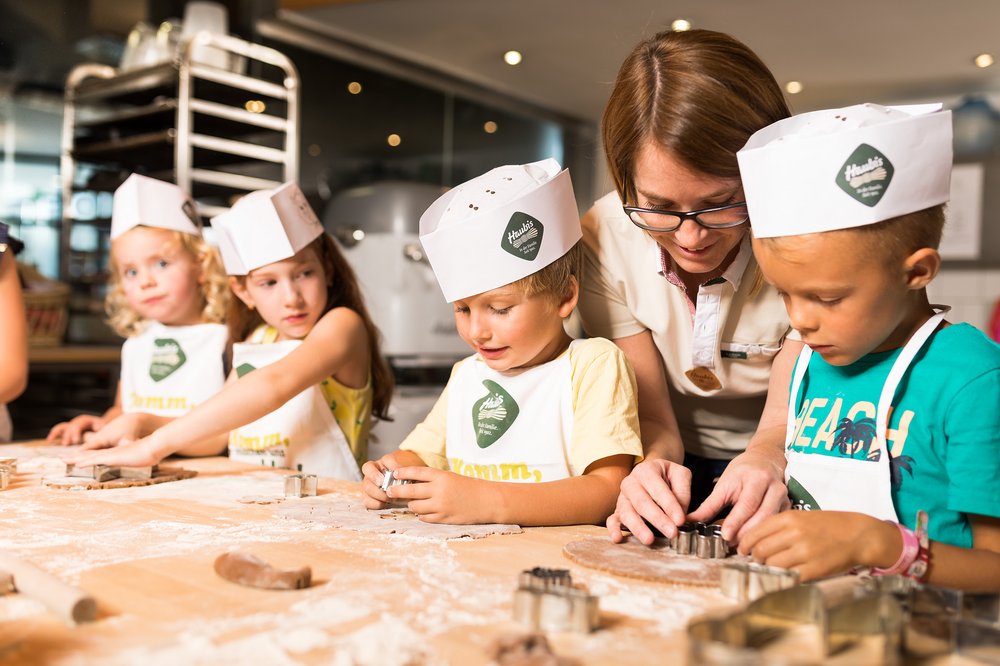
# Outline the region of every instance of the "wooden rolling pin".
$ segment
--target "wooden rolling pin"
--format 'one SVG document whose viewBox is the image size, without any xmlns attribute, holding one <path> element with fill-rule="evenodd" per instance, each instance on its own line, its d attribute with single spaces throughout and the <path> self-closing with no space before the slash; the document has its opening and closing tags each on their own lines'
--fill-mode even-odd
<svg viewBox="0 0 1000 666">
<path fill-rule="evenodd" d="M 42 602 L 52 611 L 62 618 L 77 623 L 95 621 L 97 612 L 96 600 L 91 596 L 31 564 L 0 552 L 0 572 L 8 572 L 13 578 L 13 584 L 18 592 Z M 4 576 L 0 573 L 0 580 Z"/>
</svg>

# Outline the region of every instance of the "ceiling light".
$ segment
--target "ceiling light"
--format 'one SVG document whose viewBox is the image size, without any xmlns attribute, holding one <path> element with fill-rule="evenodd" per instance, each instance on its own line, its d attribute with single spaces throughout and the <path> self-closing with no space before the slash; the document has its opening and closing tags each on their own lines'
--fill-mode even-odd
<svg viewBox="0 0 1000 666">
<path fill-rule="evenodd" d="M 980 68 L 986 68 L 994 64 L 994 58 L 992 54 L 987 53 L 983 53 L 976 56 L 974 60 L 975 65 Z"/>
<path fill-rule="evenodd" d="M 674 31 L 681 32 L 690 30 L 692 26 L 690 21 L 683 19 L 675 19 L 671 24 L 671 29 Z"/>
<path fill-rule="evenodd" d="M 392 147 L 398 147 L 401 143 L 401 137 L 397 134 L 393 133 L 393 134 L 388 135 L 387 140 L 388 145 Z"/>
<path fill-rule="evenodd" d="M 483 126 L 484 132 L 491 134 L 495 133 L 498 129 L 497 123 L 493 121 L 486 121 Z"/>
<path fill-rule="evenodd" d="M 264 102 L 260 100 L 248 100 L 245 104 L 245 109 L 249 112 L 259 114 L 265 112 L 266 106 Z"/>
<path fill-rule="evenodd" d="M 348 84 L 347 89 L 349 93 L 355 95 L 359 94 L 362 90 L 362 86 L 359 82 L 353 81 Z"/>
<path fill-rule="evenodd" d="M 798 81 L 789 81 L 785 86 L 786 92 L 790 94 L 796 94 L 801 93 L 804 87 L 802 83 Z"/>
<path fill-rule="evenodd" d="M 322 150 L 320 145 L 313 143 L 308 146 L 308 154 L 313 157 L 317 157 L 321 154 Z"/>
<path fill-rule="evenodd" d="M 513 50 L 505 52 L 503 57 L 505 62 L 509 65 L 514 66 L 519 64 L 522 60 L 522 55 L 519 51 Z"/>
</svg>

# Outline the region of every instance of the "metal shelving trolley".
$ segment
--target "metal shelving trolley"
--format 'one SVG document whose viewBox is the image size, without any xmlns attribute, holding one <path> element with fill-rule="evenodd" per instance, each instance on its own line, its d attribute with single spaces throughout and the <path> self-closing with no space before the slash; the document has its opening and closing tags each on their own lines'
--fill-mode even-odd
<svg viewBox="0 0 1000 666">
<path fill-rule="evenodd" d="M 194 196 L 205 219 L 225 210 L 240 196 L 252 190 L 273 187 L 298 177 L 299 133 L 299 76 L 292 62 L 277 50 L 233 37 L 200 32 L 182 44 L 171 61 L 123 72 L 104 65 L 82 64 L 73 69 L 67 77 L 61 156 L 62 216 L 60 242 L 60 277 L 82 291 L 103 281 L 102 271 L 106 269 L 111 194 L 132 171 L 176 183 Z M 206 47 L 225 54 L 226 67 L 213 66 L 199 55 Z M 89 228 L 73 241 L 81 225 Z"/>
</svg>

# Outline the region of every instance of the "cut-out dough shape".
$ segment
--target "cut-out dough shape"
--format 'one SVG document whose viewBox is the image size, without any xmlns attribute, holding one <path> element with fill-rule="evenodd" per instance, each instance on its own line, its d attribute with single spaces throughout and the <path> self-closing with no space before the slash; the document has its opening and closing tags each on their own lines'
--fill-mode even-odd
<svg viewBox="0 0 1000 666">
<path fill-rule="evenodd" d="M 520 526 L 509 524 L 461 525 L 427 523 L 419 520 L 416 515 L 407 510 L 395 508 L 379 510 L 368 510 L 359 502 L 340 499 L 327 499 L 328 496 L 315 502 L 287 504 L 277 509 L 276 515 L 284 518 L 328 524 L 333 527 L 365 532 L 384 533 L 396 533 L 431 539 L 447 540 L 466 537 L 481 538 L 495 534 L 517 534 L 523 531 Z"/>
<path fill-rule="evenodd" d="M 168 467 L 161 467 L 153 473 L 152 478 L 143 479 L 125 478 L 117 478 L 105 481 L 97 481 L 91 478 L 79 477 L 47 477 L 42 481 L 43 485 L 56 489 L 69 490 L 87 490 L 125 488 L 152 485 L 167 482 L 176 481 L 193 477 L 197 475 L 197 471 Z"/>
<path fill-rule="evenodd" d="M 570 542 L 564 546 L 563 552 L 566 557 L 580 565 L 617 575 L 657 582 L 685 585 L 716 587 L 720 584 L 722 561 L 745 561 L 744 557 L 733 557 L 726 559 L 702 559 L 692 555 L 681 555 L 669 550 L 667 539 L 656 539 L 653 545 L 648 547 L 631 537 L 619 545 L 604 537 L 590 537 Z"/>
</svg>

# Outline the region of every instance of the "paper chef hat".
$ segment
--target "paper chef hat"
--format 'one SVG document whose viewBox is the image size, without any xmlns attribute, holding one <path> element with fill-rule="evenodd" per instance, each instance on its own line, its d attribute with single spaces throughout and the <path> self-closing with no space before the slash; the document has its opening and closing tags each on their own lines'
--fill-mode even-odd
<svg viewBox="0 0 1000 666">
<path fill-rule="evenodd" d="M 419 227 L 420 240 L 447 301 L 451 302 L 503 286 L 535 273 L 563 256 L 582 236 L 577 207 L 568 170 L 562 170 L 554 159 L 522 165 L 510 165 L 499 167 L 450 190 L 433 203 L 421 217 Z"/>
<path fill-rule="evenodd" d="M 230 210 L 211 219 L 226 270 L 229 275 L 245 275 L 256 268 L 291 257 L 325 231 L 299 187 L 292 181 L 275 189 L 252 192 L 239 200 Z"/>
<path fill-rule="evenodd" d="M 950 111 L 941 111 L 941 104 L 886 107 L 870 103 L 850 107 L 812 112 L 781 120 L 753 134 L 737 155 L 753 233 L 758 238 L 806 234 L 867 225 L 941 204 L 949 199 L 952 158 L 952 127 Z"/>
<path fill-rule="evenodd" d="M 153 227 L 178 231 L 195 235 L 201 235 L 200 221 L 193 202 L 178 185 L 132 173 L 115 192 L 113 196 L 113 209 L 110 236 L 112 241 L 136 226 Z"/>
</svg>

